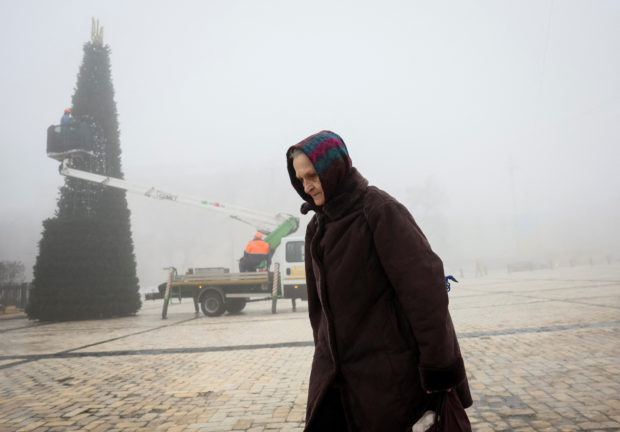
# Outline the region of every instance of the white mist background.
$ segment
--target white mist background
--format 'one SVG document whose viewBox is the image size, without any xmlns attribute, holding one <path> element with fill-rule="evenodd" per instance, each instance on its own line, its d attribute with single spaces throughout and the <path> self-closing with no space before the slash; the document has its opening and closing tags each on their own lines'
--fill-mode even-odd
<svg viewBox="0 0 620 432">
<path fill-rule="evenodd" d="M 0 106 L 0 193 L 0 260 L 22 260 L 31 279 L 44 219 L 53 216 L 62 179 L 55 162 L 45 156 L 45 132 L 71 103 L 84 44 L 90 39 L 91 17 L 98 17 L 111 52 L 111 66 L 121 132 L 122 165 L 126 180 L 169 191 L 276 213 L 299 214 L 300 199 L 290 186 L 283 157 L 287 147 L 320 130 L 329 129 L 339 133 L 347 143 L 355 166 L 374 184 L 388 191 L 408 206 L 450 273 L 473 276 L 476 260 L 492 270 L 523 261 L 558 265 L 607 261 L 620 255 L 620 177 L 617 166 L 620 161 L 620 1 L 380 1 L 131 1 L 25 1 L 0 3 L 0 90 L 4 100 Z M 147 291 L 166 278 L 162 267 L 221 266 L 234 268 L 254 229 L 215 213 L 127 194 L 141 289 Z"/>
</svg>

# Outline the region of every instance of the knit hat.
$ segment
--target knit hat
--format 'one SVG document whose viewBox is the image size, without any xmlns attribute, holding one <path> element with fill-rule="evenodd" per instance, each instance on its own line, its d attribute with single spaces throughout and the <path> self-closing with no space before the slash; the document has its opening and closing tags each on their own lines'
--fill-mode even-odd
<svg viewBox="0 0 620 432">
<path fill-rule="evenodd" d="M 319 177 L 325 198 L 327 200 L 334 196 L 338 186 L 348 173 L 352 166 L 352 162 L 345 144 L 341 137 L 335 133 L 330 131 L 322 131 L 312 135 L 295 145 L 290 147 L 287 152 L 287 166 L 291 183 L 301 197 L 307 202 L 312 203 L 312 198 L 304 192 L 304 188 L 302 182 L 296 177 L 296 173 L 293 166 L 292 153 L 295 149 L 299 149 L 309 158 L 315 169 Z"/>
</svg>

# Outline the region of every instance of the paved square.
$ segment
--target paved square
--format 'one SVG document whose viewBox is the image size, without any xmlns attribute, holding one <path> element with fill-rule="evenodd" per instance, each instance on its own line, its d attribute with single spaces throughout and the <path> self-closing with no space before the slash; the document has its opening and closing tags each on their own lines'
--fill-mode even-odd
<svg viewBox="0 0 620 432">
<path fill-rule="evenodd" d="M 313 347 L 305 302 L 298 302 L 298 312 L 292 312 L 289 301 L 278 302 L 278 313 L 272 316 L 270 303 L 251 303 L 242 314 L 215 318 L 194 315 L 191 299 L 170 305 L 167 320 L 161 320 L 161 301 L 145 301 L 138 316 L 107 320 L 41 324 L 26 320 L 22 314 L 0 315 L 0 431 L 236 431 L 303 431 L 306 392 Z M 620 265 L 601 265 L 510 273 L 500 272 L 477 278 L 466 278 L 452 287 L 450 307 L 469 374 L 475 404 L 468 412 L 475 431 L 620 431 Z"/>
</svg>

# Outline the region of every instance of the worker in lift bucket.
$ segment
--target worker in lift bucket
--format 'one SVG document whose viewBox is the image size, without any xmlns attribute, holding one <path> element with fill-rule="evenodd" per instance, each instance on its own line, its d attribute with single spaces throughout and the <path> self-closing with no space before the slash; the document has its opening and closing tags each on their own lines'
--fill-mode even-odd
<svg viewBox="0 0 620 432">
<path fill-rule="evenodd" d="M 71 110 L 70 108 L 66 108 L 62 117 L 61 118 L 60 122 L 61 126 L 66 125 L 72 124 L 74 122 L 74 118 L 72 116 Z"/>
<path fill-rule="evenodd" d="M 241 272 L 248 272 L 255 271 L 264 260 L 266 263 L 266 268 L 269 269 L 271 257 L 271 252 L 269 244 L 263 239 L 263 234 L 260 232 L 256 232 L 253 238 L 246 246 L 243 257 L 239 260 L 239 268 Z"/>
</svg>

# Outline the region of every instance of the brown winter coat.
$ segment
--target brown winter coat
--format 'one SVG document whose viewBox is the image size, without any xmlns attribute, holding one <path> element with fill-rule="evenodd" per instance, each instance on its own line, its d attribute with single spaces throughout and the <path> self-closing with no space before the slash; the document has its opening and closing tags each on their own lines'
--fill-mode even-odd
<svg viewBox="0 0 620 432">
<path fill-rule="evenodd" d="M 339 173 L 329 172 L 329 167 L 319 174 L 326 197 L 326 204 L 317 208 L 301 188 L 300 196 L 309 201 L 302 206 L 302 212 L 316 211 L 306 231 L 306 272 L 309 314 L 314 336 L 315 348 L 309 385 L 306 424 L 310 425 L 325 393 L 332 386 L 339 387 L 348 424 L 351 431 L 399 432 L 409 430 L 430 402 L 425 390 L 443 390 L 454 387 L 462 405 L 467 408 L 472 403 L 463 362 L 450 316 L 442 262 L 431 249 L 425 237 L 406 208 L 388 194 L 368 184 L 355 168 L 338 166 Z M 300 187 L 289 158 L 289 171 L 293 185 L 300 191 Z"/>
</svg>

